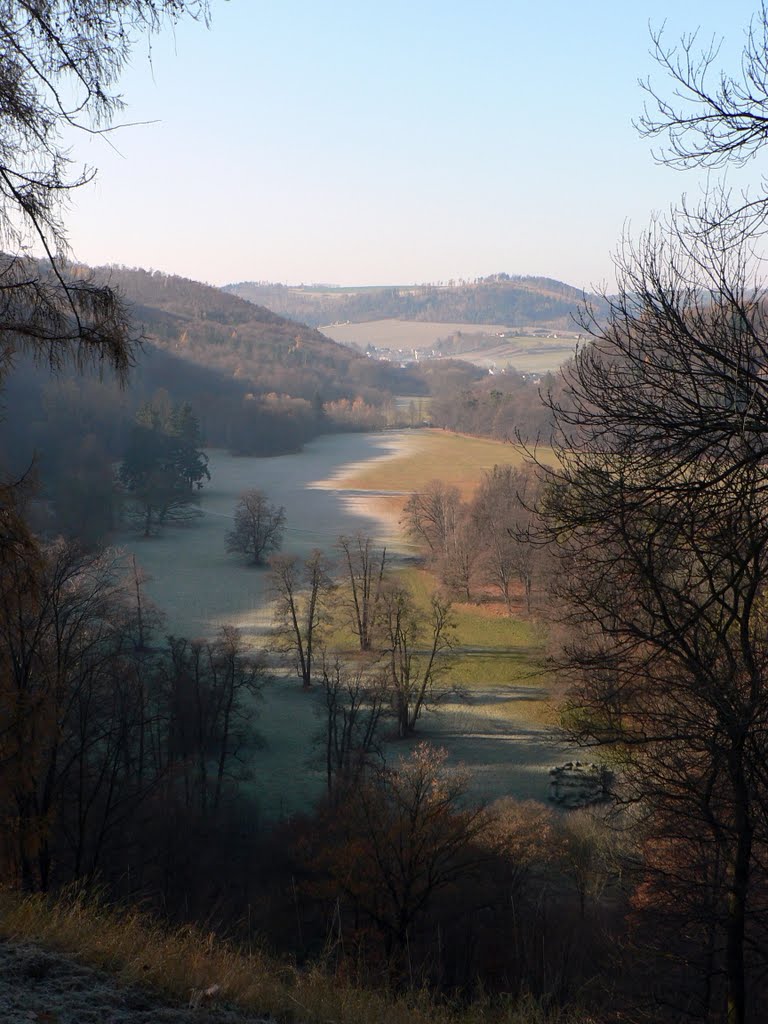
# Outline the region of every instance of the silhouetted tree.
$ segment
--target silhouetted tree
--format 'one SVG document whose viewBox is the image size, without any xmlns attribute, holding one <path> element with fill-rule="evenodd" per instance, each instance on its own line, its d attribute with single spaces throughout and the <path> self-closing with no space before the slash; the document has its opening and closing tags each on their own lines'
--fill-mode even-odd
<svg viewBox="0 0 768 1024">
<path fill-rule="evenodd" d="M 327 790 L 329 798 L 335 803 L 345 800 L 353 788 L 358 785 L 368 769 L 382 760 L 380 727 L 390 709 L 390 696 L 383 673 L 369 667 L 345 665 L 337 658 L 332 663 L 323 665 L 322 678 L 325 726 L 322 737 Z"/>
<path fill-rule="evenodd" d="M 264 665 L 262 660 L 248 653 L 236 628 L 225 626 L 213 641 L 190 641 L 185 638 L 169 637 L 167 651 L 160 667 L 167 729 L 168 767 L 182 783 L 186 806 L 205 812 L 220 808 L 225 781 L 242 771 L 241 754 L 259 740 L 251 722 L 254 716 L 254 699 L 263 685 Z"/>
<path fill-rule="evenodd" d="M 208 7 L 204 0 L 52 0 L 43 4 L 1 0 L 0 63 L 5 70 L 0 83 L 0 226 L 5 254 L 0 261 L 0 369 L 3 373 L 15 351 L 25 350 L 57 367 L 68 358 L 114 368 L 122 376 L 133 361 L 134 349 L 126 309 L 112 288 L 95 284 L 79 270 L 69 271 L 63 258 L 68 246 L 61 217 L 62 203 L 70 192 L 91 179 L 92 171 L 69 174 L 69 142 L 63 137 L 70 131 L 98 132 L 110 129 L 123 103 L 113 89 L 138 33 L 157 31 L 164 19 L 174 20 L 185 13 L 204 15 Z M 28 258 L 30 253 L 42 249 L 47 256 L 44 264 Z"/>
<path fill-rule="evenodd" d="M 558 429 L 554 440 L 560 466 L 548 471 L 549 485 L 541 506 L 557 566 L 555 586 L 574 631 L 566 661 L 574 681 L 566 722 L 572 737 L 583 744 L 609 746 L 621 770 L 621 793 L 645 807 L 643 823 L 649 847 L 676 851 L 672 856 L 645 861 L 673 910 L 685 891 L 691 935 L 716 934 L 714 962 L 704 944 L 683 950 L 689 964 L 695 956 L 710 984 L 706 1011 L 736 1024 L 748 1019 L 747 982 L 767 963 L 765 850 L 768 842 L 768 743 L 768 652 L 765 605 L 768 582 L 768 521 L 765 441 L 768 412 L 766 303 L 731 220 L 679 216 L 665 229 L 657 224 L 637 246 L 626 246 L 618 265 L 620 286 L 606 327 L 584 318 L 594 337 L 565 371 L 567 390 L 561 401 L 551 401 Z"/>
<path fill-rule="evenodd" d="M 411 931 L 438 893 L 472 871 L 483 856 L 473 844 L 485 826 L 483 810 L 466 806 L 467 773 L 447 766 L 447 753 L 421 742 L 408 757 L 401 758 L 394 768 L 384 768 L 350 792 L 343 815 L 338 815 L 328 843 L 319 854 L 320 866 L 362 915 L 368 918 L 380 933 L 394 978 L 400 979 Z"/>
<path fill-rule="evenodd" d="M 721 47 L 715 39 L 700 49 L 696 31 L 682 37 L 676 45 L 667 45 L 662 30 L 652 31 L 653 57 L 672 83 L 673 95 L 669 99 L 647 80 L 642 84 L 652 100 L 651 110 L 648 105 L 638 123 L 642 135 L 653 138 L 667 136 L 668 146 L 660 152 L 664 162 L 676 167 L 706 166 L 720 167 L 730 163 L 743 163 L 759 152 L 768 140 L 768 12 L 763 2 L 749 25 L 739 67 L 735 75 L 716 67 Z"/>
<path fill-rule="evenodd" d="M 5 859 L 10 878 L 27 889 L 48 889 L 51 870 L 51 835 L 72 760 L 83 757 L 84 747 L 75 743 L 79 709 L 85 703 L 95 705 L 109 694 L 114 677 L 109 668 L 121 648 L 122 586 L 114 559 L 100 553 L 85 556 L 76 546 L 61 542 L 42 548 L 21 541 L 0 545 L 0 797 L 7 826 L 4 833 Z M 93 727 L 97 714 L 94 709 L 85 746 L 93 744 Z"/>
</svg>

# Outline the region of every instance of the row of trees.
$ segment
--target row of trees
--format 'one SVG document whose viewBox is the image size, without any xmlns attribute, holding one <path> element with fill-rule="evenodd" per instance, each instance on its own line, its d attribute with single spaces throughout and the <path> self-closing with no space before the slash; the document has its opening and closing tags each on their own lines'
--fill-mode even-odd
<svg viewBox="0 0 768 1024">
<path fill-rule="evenodd" d="M 497 594 L 511 614 L 515 594 L 522 590 L 527 611 L 532 611 L 535 583 L 543 580 L 546 570 L 546 551 L 531 543 L 531 531 L 535 518 L 534 509 L 541 490 L 540 477 L 533 465 L 529 463 L 520 467 L 496 466 L 485 475 L 471 501 L 463 502 L 458 488 L 437 480 L 429 482 L 422 491 L 414 493 L 405 505 L 402 521 L 410 537 L 419 544 L 444 586 L 469 601 L 488 589 Z"/>
<path fill-rule="evenodd" d="M 252 697 L 259 691 L 264 673 L 261 662 L 247 655 L 236 630 L 225 628 L 215 640 L 192 642 L 178 637 L 158 638 L 159 618 L 144 597 L 141 575 L 109 552 L 87 554 L 63 540 L 42 548 L 19 539 L 1 546 L 0 642 L 0 806 L 4 827 L 2 835 L 3 876 L 29 889 L 47 890 L 53 883 L 109 872 L 110 858 L 135 863 L 146 823 L 176 804 L 190 814 L 218 813 L 242 771 L 241 752 L 254 741 Z"/>
<path fill-rule="evenodd" d="M 470 383 L 435 380 L 432 389 L 433 398 L 430 407 L 432 425 L 463 433 L 490 437 L 503 441 L 514 442 L 521 439 L 531 443 L 548 439 L 552 426 L 551 412 L 542 400 L 542 392 L 562 391 L 563 383 L 561 374 L 546 374 L 539 379 L 510 370 Z"/>
<path fill-rule="evenodd" d="M 270 569 L 278 647 L 295 659 L 297 674 L 305 689 L 322 680 L 328 706 L 328 743 L 335 748 L 341 735 L 345 741 L 327 763 L 346 764 L 354 746 L 365 760 L 379 739 L 376 727 L 386 715 L 393 720 L 396 734 L 402 737 L 412 734 L 423 711 L 448 695 L 452 687 L 440 685 L 448 665 L 444 656 L 453 644 L 453 628 L 449 604 L 433 593 L 426 609 L 421 607 L 405 582 L 392 573 L 386 550 L 376 548 L 370 538 L 361 535 L 340 537 L 337 546 L 341 558 L 335 566 L 321 550 L 314 550 L 305 560 L 291 555 L 273 558 Z M 342 665 L 328 648 L 334 632 L 352 632 L 359 648 L 359 658 L 351 665 Z M 355 737 L 365 716 L 362 745 Z M 329 789 L 334 785 L 338 772 L 329 772 Z"/>
</svg>

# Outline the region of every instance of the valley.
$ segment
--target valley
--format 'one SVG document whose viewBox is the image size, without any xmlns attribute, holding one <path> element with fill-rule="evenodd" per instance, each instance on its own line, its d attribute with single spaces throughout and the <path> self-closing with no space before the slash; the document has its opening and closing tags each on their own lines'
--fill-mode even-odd
<svg viewBox="0 0 768 1024">
<path fill-rule="evenodd" d="M 201 493 L 202 517 L 191 526 L 169 529 L 147 540 L 125 532 L 115 539 L 149 576 L 146 592 L 164 614 L 167 633 L 211 638 L 223 624 L 235 625 L 253 648 L 270 650 L 271 602 L 266 570 L 252 567 L 225 551 L 225 536 L 236 500 L 244 490 L 257 486 L 288 511 L 284 553 L 305 556 L 318 546 L 331 554 L 338 535 L 361 531 L 388 548 L 400 573 L 406 574 L 423 608 L 435 581 L 414 561 L 415 549 L 398 524 L 405 498 L 437 473 L 469 494 L 493 464 L 520 464 L 523 454 L 512 446 L 430 430 L 323 436 L 307 444 L 301 453 L 269 458 L 236 457 L 217 450 L 209 450 L 211 481 Z M 456 603 L 457 647 L 452 654 L 451 681 L 465 692 L 425 715 L 412 739 L 387 744 L 389 757 L 397 757 L 423 739 L 447 748 L 451 762 L 471 768 L 473 798 L 489 801 L 505 795 L 547 801 L 549 781 L 546 769 L 565 758 L 565 751 L 549 734 L 555 719 L 551 709 L 549 683 L 541 668 L 545 633 L 525 617 L 501 615 L 499 607 Z M 316 744 L 321 728 L 321 688 L 305 693 L 287 659 L 271 654 L 272 678 L 253 707 L 253 724 L 265 742 L 250 758 L 248 788 L 266 819 L 282 818 L 310 808 L 325 786 Z"/>
</svg>

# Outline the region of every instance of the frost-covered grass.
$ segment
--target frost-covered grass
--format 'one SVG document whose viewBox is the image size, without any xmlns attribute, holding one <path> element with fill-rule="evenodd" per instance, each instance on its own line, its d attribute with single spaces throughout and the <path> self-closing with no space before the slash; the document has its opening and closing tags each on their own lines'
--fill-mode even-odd
<svg viewBox="0 0 768 1024">
<path fill-rule="evenodd" d="M 330 551 L 339 534 L 364 530 L 378 540 L 384 539 L 396 550 L 401 541 L 392 542 L 393 516 L 388 523 L 369 509 L 369 498 L 348 502 L 336 476 L 341 467 L 373 459 L 376 473 L 383 473 L 414 453 L 422 443 L 446 445 L 442 465 L 470 466 L 476 478 L 482 467 L 515 455 L 512 446 L 435 432 L 412 431 L 370 435 L 334 435 L 314 441 L 302 454 L 262 459 L 233 457 L 221 452 L 211 452 L 212 481 L 201 493 L 202 520 L 185 528 L 168 528 L 163 535 L 146 541 L 128 533 L 121 538 L 153 578 L 146 589 L 167 614 L 167 631 L 193 636 L 210 635 L 224 622 L 238 626 L 255 645 L 270 647 L 267 573 L 225 552 L 225 536 L 238 495 L 251 486 L 262 488 L 273 501 L 286 506 L 288 522 L 285 550 L 302 556 L 318 546 Z M 477 791 L 484 796 L 547 794 L 546 765 L 555 762 L 560 752 L 545 733 L 552 721 L 542 666 L 543 631 L 530 620 L 499 614 L 499 607 L 455 603 L 453 610 L 458 650 L 447 679 L 468 691 L 471 703 L 453 712 L 426 713 L 416 735 L 445 745 L 453 759 L 470 762 L 484 785 Z M 308 809 L 323 790 L 323 776 L 316 768 L 315 740 L 321 727 L 319 691 L 304 692 L 288 668 L 274 676 L 253 708 L 253 725 L 266 743 L 249 757 L 247 790 L 258 801 L 265 819 L 281 818 Z M 426 610 L 436 580 L 424 570 L 404 569 L 419 605 Z M 347 654 L 356 651 L 356 640 L 348 626 L 339 622 L 329 645 Z M 522 775 L 513 748 L 525 731 L 527 749 L 539 744 Z M 493 732 L 493 744 L 481 738 Z"/>
<path fill-rule="evenodd" d="M 270 648 L 267 569 L 250 566 L 246 561 L 226 552 L 226 532 L 232 527 L 232 511 L 240 493 L 249 488 L 262 488 L 274 503 L 286 506 L 288 524 L 283 552 L 304 556 L 317 546 L 330 551 L 339 534 L 364 530 L 375 534 L 381 527 L 381 519 L 348 508 L 335 490 L 312 484 L 329 480 L 340 466 L 382 457 L 398 446 L 398 433 L 378 435 L 331 435 L 314 440 L 302 453 L 272 458 L 238 458 L 221 451 L 209 451 L 211 480 L 200 493 L 201 519 L 186 527 L 168 527 L 161 535 L 146 540 L 134 533 L 124 532 L 115 538 L 151 577 L 145 590 L 166 616 L 164 631 L 193 637 L 213 635 L 222 624 L 233 624 L 256 646 Z M 323 781 L 312 769 L 314 739 L 320 724 L 316 714 L 317 694 L 302 692 L 298 680 L 289 672 L 275 677 L 265 688 L 262 699 L 253 706 L 253 727 L 264 739 L 265 745 L 248 758 L 249 790 L 257 799 L 266 818 L 278 818 L 306 810 L 321 792 Z"/>
<path fill-rule="evenodd" d="M 381 518 L 361 507 L 350 507 L 333 487 L 317 485 L 329 482 L 341 467 L 383 457 L 397 448 L 399 433 L 377 435 L 359 434 L 330 435 L 313 440 L 301 453 L 270 458 L 237 457 L 218 450 L 209 452 L 211 480 L 198 495 L 203 516 L 188 526 L 168 526 L 161 535 L 147 539 L 126 530 L 113 539 L 135 557 L 151 578 L 146 590 L 165 613 L 167 630 L 193 636 L 210 635 L 223 623 L 232 623 L 257 639 L 262 637 L 268 618 L 263 612 L 267 593 L 267 570 L 249 565 L 246 560 L 226 552 L 226 532 L 232 528 L 233 507 L 245 489 L 262 489 L 273 503 L 286 507 L 287 523 L 283 552 L 305 556 L 314 548 L 331 550 L 339 534 L 362 530 L 378 537 L 383 525 Z"/>
<path fill-rule="evenodd" d="M 209 933 L 186 926 L 172 931 L 133 909 L 117 910 L 79 893 L 52 899 L 4 894 L 0 898 L 0 937 L 8 941 L 0 944 L 0 1009 L 3 1021 L 15 1024 L 34 1019 L 69 1024 L 113 1020 L 125 1024 L 203 1019 L 215 1024 L 235 1024 L 258 1021 L 303 1024 L 590 1024 L 587 1018 L 575 1012 L 546 1014 L 533 999 L 480 999 L 466 1006 L 434 1001 L 424 989 L 396 994 L 364 989 L 325 970 L 322 964 L 302 970 L 259 951 L 246 953 Z M 216 986 L 215 995 L 196 1011 L 184 1009 L 202 993 Z M 108 972 L 109 976 L 84 969 L 83 964 Z M 34 993 L 34 999 L 25 998 L 24 986 Z M 64 957 L 73 958 L 69 968 Z"/>
</svg>

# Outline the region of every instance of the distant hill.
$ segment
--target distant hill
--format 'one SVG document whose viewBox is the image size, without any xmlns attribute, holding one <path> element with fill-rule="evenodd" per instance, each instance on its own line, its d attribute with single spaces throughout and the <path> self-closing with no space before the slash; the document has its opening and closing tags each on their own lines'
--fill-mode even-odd
<svg viewBox="0 0 768 1024">
<path fill-rule="evenodd" d="M 371 429 L 383 424 L 393 407 L 392 394 L 426 395 L 429 385 L 428 374 L 369 358 L 308 328 L 218 289 L 179 277 L 137 269 L 69 267 L 71 275 L 105 281 L 121 292 L 131 309 L 135 331 L 145 338 L 124 390 L 107 373 L 103 380 L 97 370 L 81 373 L 67 363 L 56 374 L 22 356 L 16 358 L 0 401 L 0 472 L 20 478 L 33 466 L 45 497 L 54 496 L 85 471 L 97 466 L 111 488 L 112 463 L 121 458 L 136 410 L 143 402 L 190 403 L 199 420 L 206 443 L 240 453 L 267 455 L 299 450 L 306 441 L 328 430 Z M 443 373 L 466 377 L 468 372 L 447 367 Z"/>
<path fill-rule="evenodd" d="M 535 325 L 563 330 L 573 327 L 572 316 L 586 297 L 599 311 L 603 304 L 599 296 L 585 293 L 569 285 L 545 277 L 523 277 L 498 274 L 470 282 L 382 287 L 350 288 L 326 286 L 289 286 L 269 283 L 243 282 L 226 286 L 223 290 L 264 306 L 277 313 L 316 326 L 348 321 L 361 322 L 391 318 L 406 320 L 518 326 Z"/>
<path fill-rule="evenodd" d="M 396 391 L 403 388 L 402 371 L 388 364 L 372 361 L 353 349 L 337 343 L 313 329 L 223 290 L 180 277 L 145 270 L 114 267 L 94 269 L 94 275 L 118 288 L 130 304 L 137 325 L 152 343 L 187 360 L 224 372 L 228 376 L 251 381 L 259 393 L 274 392 L 312 400 L 319 396 L 323 401 L 361 396 L 371 403 L 381 399 L 383 391 Z"/>
</svg>

